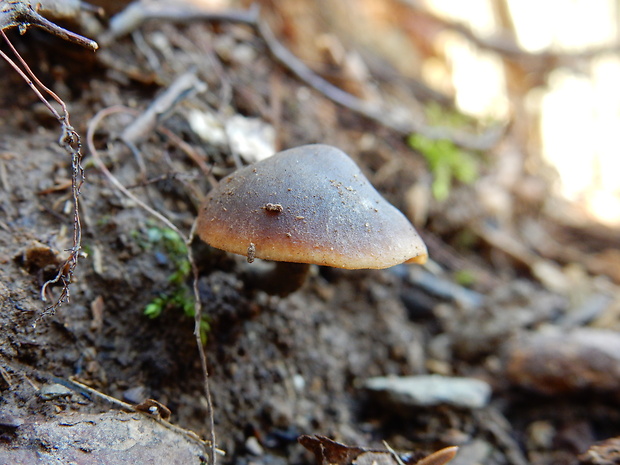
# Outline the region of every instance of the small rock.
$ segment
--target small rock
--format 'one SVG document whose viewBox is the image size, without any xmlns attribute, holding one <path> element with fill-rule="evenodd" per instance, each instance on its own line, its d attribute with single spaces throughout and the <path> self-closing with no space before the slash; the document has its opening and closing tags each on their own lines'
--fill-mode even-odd
<svg viewBox="0 0 620 465">
<path fill-rule="evenodd" d="M 24 420 L 16 416 L 9 414 L 0 414 L 0 429 L 11 430 L 18 428 L 24 424 Z"/>
<path fill-rule="evenodd" d="M 479 439 L 476 439 L 468 443 L 459 446 L 459 452 L 455 458 L 450 463 L 450 465 L 482 464 L 490 462 L 489 459 L 493 451 L 493 448 L 490 443 Z"/>
<path fill-rule="evenodd" d="M 505 364 L 507 368 L 507 377 L 513 384 L 545 394 L 573 393 L 586 390 L 612 393 L 617 391 L 617 387 L 620 382 L 620 334 L 614 331 L 601 329 L 583 328 L 568 331 L 557 328 L 552 328 L 545 331 L 523 334 L 506 345 Z"/>
<path fill-rule="evenodd" d="M 267 158 L 275 153 L 275 129 L 269 124 L 258 118 L 253 118 L 236 115 L 227 120 L 225 124 L 225 130 L 232 152 L 239 154 L 247 163 L 252 163 Z"/>
<path fill-rule="evenodd" d="M 38 394 L 43 400 L 50 400 L 70 395 L 74 391 L 60 384 L 47 384 L 41 387 Z"/>
<path fill-rule="evenodd" d="M 459 407 L 472 408 L 480 408 L 486 406 L 491 394 L 491 388 L 485 381 L 469 378 L 450 377 L 437 375 L 425 375 L 423 376 L 397 377 L 377 377 L 366 380 L 363 385 L 367 389 L 382 396 L 390 403 L 397 407 L 421 406 L 425 407 L 446 404 Z"/>
<path fill-rule="evenodd" d="M 256 456 L 260 456 L 264 454 L 264 451 L 261 445 L 258 440 L 255 436 L 250 436 L 245 442 L 245 447 L 248 452 Z"/>
<path fill-rule="evenodd" d="M 128 389 L 123 392 L 123 398 L 128 402 L 135 404 L 139 404 L 144 401 L 147 397 L 146 389 L 143 385 L 139 385 Z"/>
</svg>

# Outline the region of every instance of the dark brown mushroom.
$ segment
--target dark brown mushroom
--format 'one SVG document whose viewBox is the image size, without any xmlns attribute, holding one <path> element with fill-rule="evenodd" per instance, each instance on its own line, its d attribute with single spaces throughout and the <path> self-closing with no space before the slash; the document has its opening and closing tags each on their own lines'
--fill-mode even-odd
<svg viewBox="0 0 620 465">
<path fill-rule="evenodd" d="M 306 145 L 284 151 L 235 172 L 220 181 L 208 195 L 198 217 L 197 232 L 200 238 L 214 247 L 249 257 L 248 261 L 259 258 L 278 262 L 270 276 L 261 278 L 261 285 L 268 293 L 286 295 L 301 286 L 310 263 L 346 269 L 380 269 L 406 262 L 424 263 L 427 258 L 426 246 L 406 217 L 388 202 L 375 190 L 356 164 L 342 150 L 326 145 Z"/>
</svg>

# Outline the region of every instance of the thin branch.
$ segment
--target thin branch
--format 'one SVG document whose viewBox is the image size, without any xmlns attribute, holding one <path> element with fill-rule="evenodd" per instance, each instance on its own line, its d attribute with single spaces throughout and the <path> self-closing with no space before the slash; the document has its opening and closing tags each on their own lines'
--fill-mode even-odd
<svg viewBox="0 0 620 465">
<path fill-rule="evenodd" d="M 29 26 L 34 26 L 42 29 L 65 40 L 72 42 L 95 51 L 99 47 L 97 42 L 65 29 L 50 21 L 35 11 L 28 0 L 0 0 L 0 31 L 14 27 L 19 27 L 20 33 L 24 34 Z"/>
<path fill-rule="evenodd" d="M 26 82 L 59 122 L 61 126 L 61 135 L 58 143 L 71 155 L 72 177 L 73 225 L 73 240 L 72 247 L 68 250 L 69 256 L 60 267 L 55 278 L 47 281 L 41 288 L 41 299 L 46 302 L 46 290 L 51 285 L 62 281 L 62 290 L 60 295 L 53 304 L 49 305 L 39 317 L 39 319 L 53 312 L 63 303 L 70 299 L 70 287 L 80 254 L 82 230 L 79 209 L 79 199 L 80 191 L 84 181 L 84 171 L 81 164 L 82 158 L 80 137 L 71 125 L 69 119 L 69 113 L 63 100 L 39 80 L 5 35 L 4 30 L 0 30 L 0 33 L 5 40 L 23 68 L 23 70 L 12 60 L 4 52 L 0 51 L 0 56 L 8 62 L 13 68 Z M 40 89 L 52 98 L 61 106 L 62 114 L 58 113 L 51 105 L 39 89 Z"/>
<path fill-rule="evenodd" d="M 216 451 L 216 442 L 214 420 L 214 411 L 210 387 L 208 365 L 206 354 L 202 341 L 201 334 L 202 308 L 198 286 L 199 276 L 199 271 L 193 256 L 192 248 L 191 244 L 195 236 L 195 232 L 197 221 L 194 221 L 187 243 L 188 259 L 192 267 L 193 281 L 194 305 L 195 319 L 194 334 L 199 352 L 201 367 L 203 375 L 203 382 L 207 404 L 208 413 L 207 417 L 209 422 L 209 439 L 211 446 L 209 452 L 209 457 L 212 465 L 216 465 L 217 456 Z"/>
<path fill-rule="evenodd" d="M 197 77 L 196 69 L 190 69 L 175 79 L 170 86 L 155 99 L 144 112 L 129 125 L 125 128 L 120 137 L 122 141 L 128 144 L 134 145 L 146 139 L 148 135 L 153 132 L 161 120 L 181 99 L 188 98 L 196 93 L 202 93 L 207 89 L 207 85 Z"/>
<path fill-rule="evenodd" d="M 73 378 L 68 380 L 62 379 L 63 383 L 77 392 L 81 392 L 86 393 L 92 397 L 105 401 L 123 410 L 140 414 L 147 418 L 160 424 L 174 432 L 180 434 L 203 447 L 207 447 L 207 444 L 197 435 L 193 431 L 186 430 L 163 419 L 146 413 L 133 405 L 116 398 L 103 393 L 89 386 L 77 381 Z M 225 452 L 219 449 L 215 449 L 216 455 L 225 455 Z"/>
<path fill-rule="evenodd" d="M 266 23 L 255 19 L 254 23 L 247 23 L 254 26 L 266 44 L 273 57 L 301 80 L 331 100 L 379 124 L 390 128 L 404 136 L 416 133 L 433 140 L 448 139 L 456 145 L 467 149 L 484 151 L 490 149 L 499 141 L 505 130 L 505 126 L 495 126 L 480 134 L 473 134 L 437 126 L 430 126 L 416 120 L 410 116 L 405 116 L 393 108 L 385 107 L 363 100 L 337 87 L 315 73 L 280 43 Z"/>
<path fill-rule="evenodd" d="M 116 105 L 105 109 L 98 112 L 89 122 L 86 135 L 86 141 L 88 149 L 92 156 L 95 163 L 100 171 L 104 174 L 111 184 L 140 207 L 156 218 L 178 234 L 187 243 L 187 237 L 183 232 L 166 217 L 146 204 L 132 193 L 111 173 L 103 162 L 94 144 L 94 134 L 102 120 L 108 116 L 118 113 L 134 113 L 131 109 L 120 105 Z"/>
<path fill-rule="evenodd" d="M 157 130 L 164 135 L 184 153 L 195 163 L 209 182 L 211 186 L 216 186 L 217 181 L 212 172 L 214 167 L 208 165 L 205 160 L 193 147 L 169 129 L 164 127 L 161 127 Z"/>
</svg>

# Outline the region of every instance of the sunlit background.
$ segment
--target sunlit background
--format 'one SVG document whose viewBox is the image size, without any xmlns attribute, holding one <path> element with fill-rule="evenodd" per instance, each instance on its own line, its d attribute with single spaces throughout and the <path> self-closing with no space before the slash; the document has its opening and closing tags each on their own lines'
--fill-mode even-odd
<svg viewBox="0 0 620 465">
<path fill-rule="evenodd" d="M 617 51 L 597 54 L 589 60 L 566 59 L 566 65 L 552 71 L 543 85 L 530 89 L 526 96 L 530 121 L 538 122 L 540 145 L 533 147 L 558 174 L 553 191 L 590 216 L 610 225 L 620 225 L 620 93 L 620 62 Z M 536 54 L 546 52 L 575 55 L 618 43 L 618 2 L 611 0 L 541 1 L 527 0 L 506 0 L 518 44 L 525 51 Z M 478 51 L 463 39 L 453 34 L 444 44 L 453 67 L 452 80 L 459 108 L 466 112 L 482 117 L 507 115 L 511 111 L 506 85 L 506 71 L 501 61 L 491 54 Z M 443 0 L 426 0 L 427 7 L 443 17 L 466 24 L 483 37 L 499 36 L 503 29 L 495 13 L 498 2 L 491 0 L 474 0 L 466 2 Z"/>
</svg>

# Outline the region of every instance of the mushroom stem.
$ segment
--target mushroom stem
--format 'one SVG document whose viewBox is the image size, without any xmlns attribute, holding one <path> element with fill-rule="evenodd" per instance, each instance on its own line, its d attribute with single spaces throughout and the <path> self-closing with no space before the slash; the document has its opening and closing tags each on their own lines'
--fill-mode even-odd
<svg viewBox="0 0 620 465">
<path fill-rule="evenodd" d="M 302 263 L 280 262 L 274 262 L 273 266 L 270 270 L 258 271 L 249 271 L 246 276 L 246 281 L 251 287 L 259 289 L 271 295 L 276 295 L 284 297 L 298 290 L 304 284 L 310 268 L 309 264 Z"/>
</svg>

